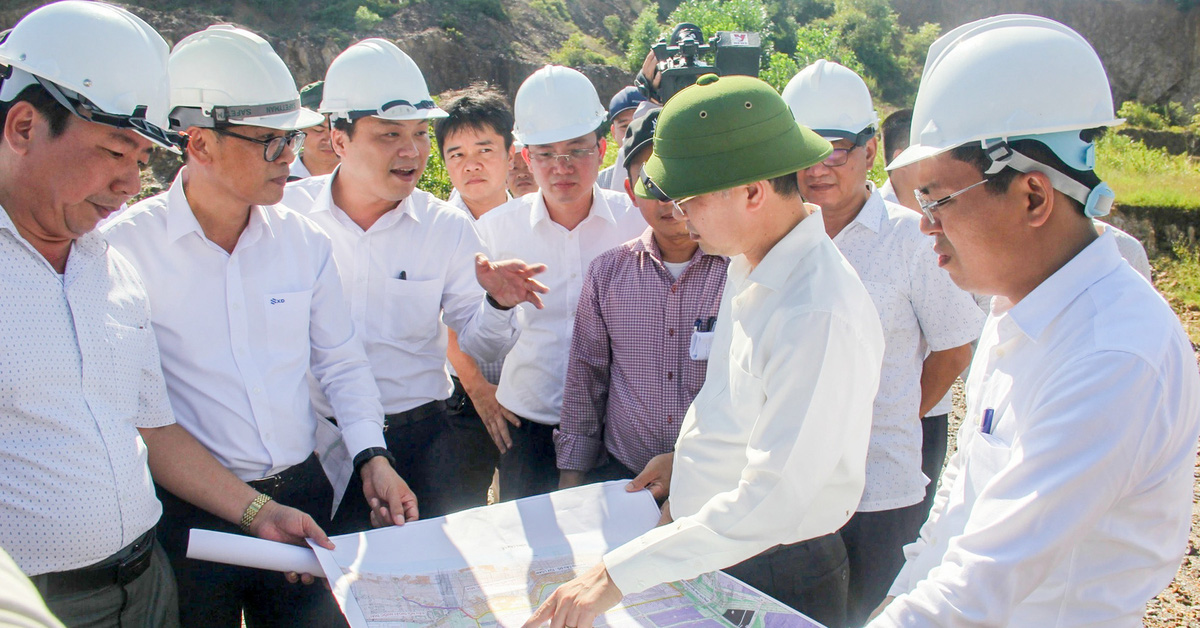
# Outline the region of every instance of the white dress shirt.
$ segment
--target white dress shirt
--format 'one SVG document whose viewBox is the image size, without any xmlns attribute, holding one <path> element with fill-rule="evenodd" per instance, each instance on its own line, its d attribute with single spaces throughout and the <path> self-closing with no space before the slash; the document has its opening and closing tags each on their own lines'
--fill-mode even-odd
<svg viewBox="0 0 1200 628">
<path fill-rule="evenodd" d="M 1121 259 L 1111 233 L 1105 233 L 1015 305 L 998 297 L 983 333 L 967 384 L 967 416 L 959 431 L 959 450 L 948 465 L 933 511 L 918 540 L 904 549 L 907 559 L 889 594 L 899 596 L 871 627 L 912 626 L 1141 626 L 1146 604 L 1174 578 L 1188 540 L 1193 498 L 1193 474 L 1200 423 L 1200 383 L 1195 354 L 1175 315 L 1154 289 Z M 981 430 L 984 413 L 992 415 L 991 434 Z"/>
<path fill-rule="evenodd" d="M 301 180 L 306 179 L 312 176 L 306 165 L 303 162 L 301 156 L 297 155 L 289 167 L 289 177 L 295 177 Z"/>
<path fill-rule="evenodd" d="M 516 415 L 541 424 L 555 425 L 559 423 L 568 357 L 576 309 L 588 266 L 597 255 L 641 234 L 646 229 L 646 223 L 627 195 L 593 186 L 593 201 L 588 216 L 571 231 L 551 220 L 541 192 L 527 194 L 490 211 L 478 220 L 476 225 L 493 259 L 520 259 L 530 264 L 545 263 L 548 269 L 536 277 L 551 290 L 541 296 L 545 307 L 539 310 L 528 304 L 519 305 L 516 319 L 520 335 L 506 358 L 497 393 L 497 400 Z"/>
<path fill-rule="evenodd" d="M 895 192 L 894 187 L 889 178 L 877 189 L 884 200 L 895 204 L 899 204 L 898 198 Z"/>
<path fill-rule="evenodd" d="M 623 158 L 623 152 L 619 150 L 617 162 L 607 168 L 601 170 L 598 176 L 596 184 L 601 188 L 624 193 L 624 184 L 628 176 L 628 171 L 621 165 Z"/>
<path fill-rule="evenodd" d="M 379 394 L 360 342 L 351 323 L 326 234 L 305 217 L 280 205 L 252 207 L 248 224 L 231 254 L 205 237 L 183 191 L 188 174 L 185 166 L 167 192 L 140 202 L 104 229 L 108 241 L 134 263 L 146 284 L 170 400 L 178 422 L 210 450 L 214 457 L 243 480 L 261 479 L 304 461 L 314 451 L 316 424 L 305 375 L 310 368 L 333 403 L 348 452 L 353 455 L 370 446 L 384 447 Z"/>
<path fill-rule="evenodd" d="M 946 272 L 938 266 L 932 238 L 919 232 L 919 215 L 902 206 L 885 202 L 870 182 L 871 195 L 856 217 L 832 239 L 859 275 L 877 309 L 883 327 L 886 347 L 871 431 L 871 443 L 867 460 L 867 483 L 858 512 L 890 510 L 922 502 L 928 480 L 921 471 L 922 428 L 920 422 L 921 377 L 926 350 L 941 351 L 964 345 L 978 339 L 985 317 L 970 294 L 957 287 Z"/>
<path fill-rule="evenodd" d="M 659 583 L 687 579 L 741 562 L 777 544 L 795 543 L 837 531 L 854 512 L 864 485 L 864 465 L 884 345 L 880 323 L 869 296 L 850 265 L 827 237 L 818 211 L 801 221 L 753 270 L 743 255 L 732 258 L 718 316 L 705 383 L 685 416 L 675 450 L 669 502 L 674 522 L 655 529 L 605 555 L 607 572 L 624 595 L 634 594 Z"/>
<path fill-rule="evenodd" d="M 0 208 L 0 543 L 28 575 L 76 569 L 107 558 L 149 530 L 162 515 L 147 465 L 147 449 L 136 428 L 157 428 L 174 423 L 161 373 L 145 291 L 132 266 L 93 232 L 74 241 L 62 276 L 17 231 L 8 214 Z"/>
<path fill-rule="evenodd" d="M 1141 242 L 1131 235 L 1114 226 L 1096 219 L 1092 219 L 1098 233 L 1103 233 L 1107 231 L 1111 231 L 1115 240 L 1120 255 L 1140 274 L 1148 281 L 1152 281 L 1151 269 L 1145 249 Z"/>
<path fill-rule="evenodd" d="M 496 360 L 488 362 L 475 361 L 478 368 L 485 380 L 494 385 L 498 384 L 503 369 L 504 359 L 502 357 Z M 446 202 L 450 205 L 461 211 L 470 218 L 473 222 L 477 220 L 462 198 L 458 191 L 454 188 Z M 454 367 L 447 360 L 447 367 L 451 375 L 457 377 Z M 511 194 L 506 191 L 506 202 L 513 200 Z"/>
<path fill-rule="evenodd" d="M 460 349 L 479 360 L 493 360 L 502 355 L 513 341 L 512 312 L 499 310 L 484 303 L 485 292 L 475 279 L 474 258 L 484 248 L 470 218 L 421 189 L 414 192 L 364 231 L 333 200 L 331 193 L 337 170 L 331 175 L 318 176 L 289 184 L 282 204 L 308 216 L 332 238 L 333 254 L 353 321 L 368 356 L 386 414 L 400 413 L 432 401 L 447 399 L 454 390 L 446 367 L 447 325 L 457 332 Z M 312 386 L 314 407 L 329 416 L 332 409 L 319 386 Z"/>
</svg>

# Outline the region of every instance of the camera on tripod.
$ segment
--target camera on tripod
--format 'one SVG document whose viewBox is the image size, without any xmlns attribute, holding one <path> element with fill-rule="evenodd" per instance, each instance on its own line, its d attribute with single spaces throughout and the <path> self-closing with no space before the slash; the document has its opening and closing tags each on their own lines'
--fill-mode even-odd
<svg viewBox="0 0 1200 628">
<path fill-rule="evenodd" d="M 760 34 L 755 32 L 720 31 L 706 41 L 700 27 L 691 23 L 681 23 L 676 25 L 669 36 L 662 38 L 652 46 L 660 82 L 656 89 L 646 81 L 639 81 L 639 88 L 649 92 L 647 96 L 664 103 L 677 92 L 693 84 L 699 76 L 705 74 L 758 76 L 762 49 Z M 709 52 L 713 52 L 713 64 L 709 64 L 703 59 Z"/>
</svg>

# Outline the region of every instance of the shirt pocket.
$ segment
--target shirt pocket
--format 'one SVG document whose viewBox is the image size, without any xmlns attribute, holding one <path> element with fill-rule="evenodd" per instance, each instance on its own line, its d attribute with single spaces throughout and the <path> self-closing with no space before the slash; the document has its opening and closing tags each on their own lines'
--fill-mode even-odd
<svg viewBox="0 0 1200 628">
<path fill-rule="evenodd" d="M 423 344 L 437 335 L 440 320 L 441 300 L 443 283 L 441 279 L 423 280 L 411 280 L 389 279 L 386 285 L 386 304 L 388 325 L 384 332 L 384 336 L 392 340 L 410 344 Z"/>
<path fill-rule="evenodd" d="M 293 367 L 299 366 L 308 367 L 311 348 L 310 334 L 312 290 L 281 293 L 267 293 L 264 298 L 265 302 L 267 349 L 273 361 Z"/>
<path fill-rule="evenodd" d="M 105 322 L 105 331 L 106 341 L 109 346 L 111 363 L 106 376 L 103 380 L 103 385 L 109 392 L 108 397 L 117 415 L 123 417 L 132 417 L 137 413 L 142 382 L 142 369 L 147 366 L 152 330 L 149 325 L 132 326 L 121 323 L 110 317 Z"/>
<path fill-rule="evenodd" d="M 975 428 L 972 432 L 971 440 L 968 446 L 965 472 L 966 490 L 969 494 L 965 497 L 970 501 L 974 501 L 988 483 L 1008 465 L 1012 454 L 1011 443 L 993 434 L 986 434 Z"/>
<path fill-rule="evenodd" d="M 741 366 L 737 360 L 731 360 L 729 368 L 730 374 L 730 395 L 733 407 L 740 411 L 747 411 L 746 416 L 756 417 L 760 414 L 765 402 L 765 386 L 762 379 Z"/>
</svg>

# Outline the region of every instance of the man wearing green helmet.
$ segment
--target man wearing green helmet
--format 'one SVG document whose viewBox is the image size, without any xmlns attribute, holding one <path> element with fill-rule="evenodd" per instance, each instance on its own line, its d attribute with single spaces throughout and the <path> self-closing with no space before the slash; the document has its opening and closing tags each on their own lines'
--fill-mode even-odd
<svg viewBox="0 0 1200 628">
<path fill-rule="evenodd" d="M 648 488 L 660 499 L 670 497 L 662 512 L 664 524 L 604 556 L 603 562 L 557 590 L 525 625 L 584 628 L 625 595 L 733 565 L 737 575 L 832 627 L 844 622 L 846 555 L 835 532 L 853 513 L 862 493 L 873 400 L 878 387 L 884 341 L 878 316 L 861 281 L 825 233 L 817 208 L 802 201 L 794 174 L 830 155 L 832 145 L 795 121 L 779 95 L 765 83 L 752 77 L 706 75 L 671 99 L 661 111 L 653 149 L 634 190 L 639 196 L 669 201 L 705 252 L 731 256 L 726 287 L 719 310 L 707 379 L 684 419 L 675 453 L 656 457 L 628 488 Z M 823 571 L 796 575 L 812 567 L 798 548 L 815 548 L 832 564 Z"/>
</svg>

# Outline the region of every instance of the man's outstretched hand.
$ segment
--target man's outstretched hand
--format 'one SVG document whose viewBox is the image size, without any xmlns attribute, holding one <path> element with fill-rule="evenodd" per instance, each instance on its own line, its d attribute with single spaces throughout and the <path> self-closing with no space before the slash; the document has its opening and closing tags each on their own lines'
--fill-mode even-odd
<svg viewBox="0 0 1200 628">
<path fill-rule="evenodd" d="M 592 628 L 595 618 L 612 608 L 622 599 L 623 595 L 609 576 L 604 563 L 599 563 L 580 576 L 560 586 L 537 610 L 521 628 L 535 628 L 549 622 L 550 628 Z"/>
<path fill-rule="evenodd" d="M 478 282 L 492 298 L 504 308 L 510 308 L 524 302 L 529 302 L 539 309 L 544 308 L 540 295 L 548 292 L 549 288 L 532 277 L 547 270 L 544 264 L 527 264 L 520 260 L 506 260 L 492 263 L 484 254 L 478 253 L 475 260 L 475 269 Z"/>
</svg>

